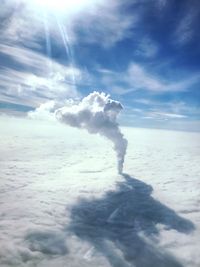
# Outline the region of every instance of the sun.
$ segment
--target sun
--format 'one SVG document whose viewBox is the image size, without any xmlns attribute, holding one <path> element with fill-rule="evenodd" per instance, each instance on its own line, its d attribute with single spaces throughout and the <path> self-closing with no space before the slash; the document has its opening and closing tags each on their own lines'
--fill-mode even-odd
<svg viewBox="0 0 200 267">
<path fill-rule="evenodd" d="M 32 0 L 32 4 L 36 7 L 35 8 L 44 10 L 48 12 L 55 13 L 72 14 L 81 11 L 86 8 L 94 4 L 95 0 Z"/>
</svg>

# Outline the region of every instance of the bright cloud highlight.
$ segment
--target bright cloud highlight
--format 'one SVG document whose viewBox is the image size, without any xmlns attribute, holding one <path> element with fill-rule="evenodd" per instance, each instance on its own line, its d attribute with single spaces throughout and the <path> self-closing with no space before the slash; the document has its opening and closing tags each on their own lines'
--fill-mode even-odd
<svg viewBox="0 0 200 267">
<path fill-rule="evenodd" d="M 62 122 L 73 127 L 85 129 L 92 134 L 99 134 L 107 138 L 113 142 L 115 150 L 117 154 L 118 166 L 118 172 L 122 173 L 125 154 L 126 154 L 127 145 L 127 141 L 124 137 L 120 130 L 118 125 L 117 120 L 118 115 L 123 108 L 120 102 L 113 100 L 107 95 L 104 93 L 94 92 L 83 98 L 81 102 L 76 103 L 72 101 L 70 103 L 59 109 L 55 112 L 57 119 Z"/>
</svg>

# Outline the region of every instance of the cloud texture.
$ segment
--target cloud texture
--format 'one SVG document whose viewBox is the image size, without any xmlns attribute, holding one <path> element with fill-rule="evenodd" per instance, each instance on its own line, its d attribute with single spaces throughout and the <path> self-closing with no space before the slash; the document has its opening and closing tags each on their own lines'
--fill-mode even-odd
<svg viewBox="0 0 200 267">
<path fill-rule="evenodd" d="M 124 158 L 126 153 L 127 144 L 127 140 L 123 136 L 119 128 L 117 121 L 117 117 L 120 112 L 123 108 L 121 104 L 117 101 L 113 100 L 107 95 L 105 93 L 93 92 L 79 102 L 78 103 L 70 102 L 65 106 L 57 110 L 55 114 L 58 120 L 71 126 L 77 128 L 86 129 L 89 133 L 94 134 L 99 134 L 107 138 L 113 142 L 115 150 L 117 154 L 118 166 L 118 172 L 121 173 L 123 169 Z"/>
</svg>

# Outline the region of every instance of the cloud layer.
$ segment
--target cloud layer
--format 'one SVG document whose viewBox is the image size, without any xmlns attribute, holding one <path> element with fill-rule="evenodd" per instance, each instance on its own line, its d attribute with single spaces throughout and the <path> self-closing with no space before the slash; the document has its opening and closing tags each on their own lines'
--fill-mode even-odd
<svg viewBox="0 0 200 267">
<path fill-rule="evenodd" d="M 129 141 L 128 156 L 126 160 L 126 171 L 137 178 L 133 179 L 122 180 L 122 175 L 115 175 L 115 165 L 112 159 L 114 153 L 100 136 L 90 135 L 85 131 L 70 127 L 66 127 L 60 123 L 46 123 L 42 121 L 0 117 L 0 125 L 2 138 L 0 160 L 1 164 L 0 217 L 0 267 L 31 267 L 35 266 L 46 267 L 61 267 L 65 266 L 76 267 L 100 267 L 140 265 L 137 260 L 148 260 L 142 265 L 147 267 L 152 258 L 156 260 L 152 266 L 175 266 L 167 261 L 166 254 L 172 255 L 185 267 L 199 267 L 200 258 L 199 251 L 200 242 L 199 238 L 200 232 L 199 185 L 199 133 L 183 133 L 170 131 L 124 128 L 124 132 Z M 186 224 L 186 218 L 195 224 L 196 230 L 190 234 L 182 233 L 191 229 L 191 224 Z M 138 247 L 141 252 L 138 256 Z M 154 192 L 150 194 L 153 186 Z M 100 245 L 99 240 L 104 240 Z"/>
</svg>

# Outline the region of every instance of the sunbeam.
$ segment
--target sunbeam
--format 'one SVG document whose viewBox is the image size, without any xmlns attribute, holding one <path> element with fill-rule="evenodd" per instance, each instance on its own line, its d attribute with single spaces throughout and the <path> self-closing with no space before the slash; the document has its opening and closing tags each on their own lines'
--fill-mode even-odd
<svg viewBox="0 0 200 267">
<path fill-rule="evenodd" d="M 48 57 L 51 58 L 52 58 L 52 54 L 51 41 L 49 32 L 49 28 L 47 16 L 46 12 L 44 12 L 43 18 L 44 24 L 44 28 L 46 43 L 46 52 Z M 52 61 L 48 61 L 48 64 L 51 69 L 52 66 Z"/>
<path fill-rule="evenodd" d="M 70 66 L 72 70 L 71 74 L 72 82 L 73 85 L 76 85 L 75 75 L 73 70 L 74 66 L 74 59 L 73 55 L 72 50 L 69 39 L 66 29 L 60 22 L 57 17 L 56 21 L 57 19 L 57 24 L 62 38 L 66 53 L 66 55 L 70 63 Z"/>
<path fill-rule="evenodd" d="M 33 5 L 38 9 L 42 9 L 47 11 L 51 13 L 62 14 L 66 14 L 68 15 L 76 13 L 93 5 L 97 3 L 97 0 L 72 0 L 74 1 L 66 0 L 42 0 L 44 1 L 38 0 L 32 0 L 31 3 Z"/>
</svg>

